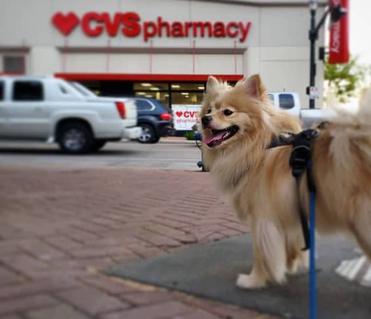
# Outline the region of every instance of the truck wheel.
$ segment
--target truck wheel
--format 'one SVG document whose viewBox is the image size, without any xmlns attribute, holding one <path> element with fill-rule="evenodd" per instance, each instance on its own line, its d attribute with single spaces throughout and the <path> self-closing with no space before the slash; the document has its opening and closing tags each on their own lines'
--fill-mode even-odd
<svg viewBox="0 0 371 319">
<path fill-rule="evenodd" d="M 156 133 L 153 127 L 154 126 L 152 126 L 148 124 L 141 124 L 142 132 L 138 140 L 141 143 L 156 143 L 158 142 L 160 138 Z"/>
<path fill-rule="evenodd" d="M 102 140 L 95 140 L 92 146 L 92 151 L 98 151 L 104 147 L 107 142 L 108 141 Z"/>
<path fill-rule="evenodd" d="M 60 147 L 63 152 L 71 154 L 80 154 L 87 153 L 92 150 L 92 148 L 94 141 L 93 135 L 91 131 L 87 125 L 83 123 L 67 123 L 61 127 L 58 133 L 58 142 Z"/>
</svg>

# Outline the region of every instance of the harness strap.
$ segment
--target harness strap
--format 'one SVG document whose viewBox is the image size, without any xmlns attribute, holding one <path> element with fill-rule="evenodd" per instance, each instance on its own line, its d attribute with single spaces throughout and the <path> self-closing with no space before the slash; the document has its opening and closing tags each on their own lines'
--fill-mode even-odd
<svg viewBox="0 0 371 319">
<path fill-rule="evenodd" d="M 307 178 L 307 186 L 310 192 L 315 194 L 315 185 L 312 172 L 312 162 L 311 157 L 313 140 L 318 136 L 318 131 L 315 129 L 308 129 L 296 134 L 288 133 L 282 134 L 278 137 L 272 140 L 272 141 L 268 148 L 283 146 L 292 145 L 293 149 L 291 154 L 289 163 L 292 168 L 292 174 L 295 178 L 297 186 L 297 191 L 299 202 L 299 216 L 303 234 L 305 246 L 302 250 L 308 250 L 310 247 L 310 235 L 306 212 L 300 201 L 300 183 L 302 175 L 306 170 Z"/>
<path fill-rule="evenodd" d="M 297 190 L 299 201 L 299 215 L 303 233 L 305 246 L 302 250 L 308 250 L 310 247 L 310 236 L 306 213 L 304 208 L 301 203 L 300 198 L 300 184 L 301 178 L 306 169 L 307 177 L 307 184 L 308 188 L 311 193 L 315 193 L 315 187 L 314 180 L 312 172 L 312 162 L 311 157 L 313 140 L 318 136 L 318 131 L 313 129 L 309 129 L 303 131 L 295 136 L 292 144 L 293 148 L 290 158 L 290 165 L 292 168 L 292 173 L 296 180 L 297 186 Z"/>
<path fill-rule="evenodd" d="M 272 140 L 270 144 L 267 148 L 272 148 L 282 146 L 292 145 L 296 135 L 292 133 L 288 132 L 287 133 L 283 133 L 273 139 Z"/>
</svg>

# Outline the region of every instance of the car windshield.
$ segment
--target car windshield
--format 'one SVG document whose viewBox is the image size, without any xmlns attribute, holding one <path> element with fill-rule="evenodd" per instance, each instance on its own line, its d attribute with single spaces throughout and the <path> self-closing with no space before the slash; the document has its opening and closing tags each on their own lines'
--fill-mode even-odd
<svg viewBox="0 0 371 319">
<path fill-rule="evenodd" d="M 71 85 L 83 95 L 87 97 L 97 97 L 97 95 L 93 92 L 84 86 L 77 82 L 70 82 Z"/>
</svg>

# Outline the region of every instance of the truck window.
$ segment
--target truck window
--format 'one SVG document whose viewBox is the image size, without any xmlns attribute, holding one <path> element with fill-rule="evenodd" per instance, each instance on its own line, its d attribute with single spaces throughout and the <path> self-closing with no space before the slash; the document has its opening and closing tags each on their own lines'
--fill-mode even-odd
<svg viewBox="0 0 371 319">
<path fill-rule="evenodd" d="M 294 99 L 292 95 L 293 94 L 280 94 L 279 97 L 279 104 L 280 108 L 285 109 L 290 109 L 294 107 Z"/>
<path fill-rule="evenodd" d="M 58 86 L 58 87 L 60 90 L 62 94 L 68 94 L 68 92 L 66 88 L 59 83 Z"/>
<path fill-rule="evenodd" d="M 152 106 L 148 101 L 144 100 L 136 100 L 135 102 L 137 109 L 138 110 L 143 111 L 147 110 L 151 110 L 152 108 Z"/>
<path fill-rule="evenodd" d="M 79 93 L 87 97 L 93 97 L 93 98 L 97 97 L 97 95 L 89 89 L 81 84 L 77 82 L 69 82 Z"/>
<path fill-rule="evenodd" d="M 4 100 L 4 82 L 2 81 L 0 81 L 0 101 L 3 100 Z"/>
<path fill-rule="evenodd" d="M 42 83 L 39 81 L 16 81 L 14 82 L 13 93 L 13 100 L 16 101 L 39 101 L 43 100 L 43 90 Z"/>
</svg>

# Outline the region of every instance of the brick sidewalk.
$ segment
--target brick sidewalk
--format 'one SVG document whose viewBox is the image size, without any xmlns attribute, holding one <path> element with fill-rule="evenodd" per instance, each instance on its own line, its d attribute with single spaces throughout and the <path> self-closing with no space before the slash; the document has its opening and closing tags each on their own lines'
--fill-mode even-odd
<svg viewBox="0 0 371 319">
<path fill-rule="evenodd" d="M 217 240 L 246 232 L 246 228 L 240 225 L 229 208 L 219 197 L 212 187 L 207 173 L 178 171 L 105 169 L 99 170 L 70 170 L 62 171 L 1 168 L 0 196 L 0 319 L 71 319 L 94 318 L 106 319 L 127 318 L 166 318 L 191 319 L 234 318 L 255 319 L 272 318 L 255 312 L 137 283 L 104 276 L 100 271 L 117 262 L 131 261 L 168 253 L 182 246 Z"/>
</svg>

